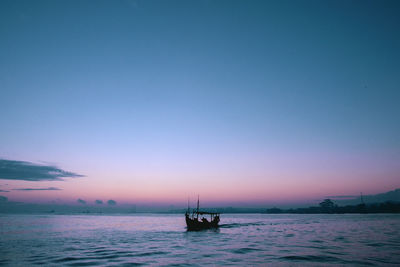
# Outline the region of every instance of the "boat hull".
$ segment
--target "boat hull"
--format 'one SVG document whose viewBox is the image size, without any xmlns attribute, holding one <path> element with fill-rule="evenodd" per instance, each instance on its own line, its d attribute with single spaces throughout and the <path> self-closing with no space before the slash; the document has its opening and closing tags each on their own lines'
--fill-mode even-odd
<svg viewBox="0 0 400 267">
<path fill-rule="evenodd" d="M 186 220 L 187 230 L 190 231 L 198 231 L 208 229 L 218 228 L 219 227 L 218 222 L 219 224 L 219 218 L 216 218 L 212 221 L 211 222 L 207 221 L 199 221 L 198 219 L 194 218 L 193 219 L 186 215 Z"/>
</svg>

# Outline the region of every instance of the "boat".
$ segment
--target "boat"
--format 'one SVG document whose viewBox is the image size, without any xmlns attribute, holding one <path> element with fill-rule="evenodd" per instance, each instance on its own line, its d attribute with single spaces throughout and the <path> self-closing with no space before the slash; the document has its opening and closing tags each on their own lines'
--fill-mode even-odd
<svg viewBox="0 0 400 267">
<path fill-rule="evenodd" d="M 218 228 L 219 226 L 220 217 L 220 213 L 209 212 L 201 211 L 199 209 L 199 198 L 197 204 L 197 209 L 193 209 L 191 213 L 190 210 L 189 205 L 185 214 L 185 218 L 187 227 L 187 231 L 196 231 L 208 229 Z M 207 220 L 206 216 L 210 216 L 210 220 Z"/>
</svg>

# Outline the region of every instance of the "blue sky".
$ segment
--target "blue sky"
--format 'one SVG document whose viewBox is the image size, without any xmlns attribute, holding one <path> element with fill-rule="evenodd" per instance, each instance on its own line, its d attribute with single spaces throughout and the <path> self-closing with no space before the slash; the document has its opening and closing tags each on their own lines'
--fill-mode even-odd
<svg viewBox="0 0 400 267">
<path fill-rule="evenodd" d="M 1 1 L 0 6 L 0 126 L 0 157 L 5 159 L 50 163 L 86 176 L 71 185 L 42 183 L 40 187 L 55 187 L 65 189 L 50 193 L 67 198 L 77 191 L 93 191 L 92 198 L 102 194 L 101 185 L 110 189 L 107 197 L 117 198 L 122 188 L 112 188 L 109 180 L 114 179 L 115 183 L 140 188 L 150 180 L 149 189 L 137 198 L 149 200 L 165 193 L 168 199 L 186 199 L 187 194 L 197 194 L 190 185 L 213 185 L 217 179 L 218 192 L 227 184 L 239 189 L 247 182 L 255 184 L 244 188 L 241 196 L 239 190 L 230 190 L 222 200 L 242 199 L 255 194 L 262 201 L 264 196 L 279 192 L 290 199 L 295 189 L 286 189 L 286 185 L 308 185 L 314 189 L 295 196 L 356 194 L 360 191 L 376 193 L 399 186 L 400 131 L 400 62 L 400 4 L 396 1 Z M 150 187 L 164 182 L 171 185 L 168 192 L 151 191 Z M 206 187 L 198 190 L 211 199 L 219 200 L 216 192 L 207 192 Z M 11 192 L 9 197 L 24 198 L 27 192 Z M 46 197 L 46 191 L 28 195 L 34 199 Z M 341 184 L 330 190 L 331 180 L 338 178 Z M 262 191 L 259 187 L 271 185 L 272 189 Z M 130 201 L 127 191 L 123 200 Z"/>
</svg>

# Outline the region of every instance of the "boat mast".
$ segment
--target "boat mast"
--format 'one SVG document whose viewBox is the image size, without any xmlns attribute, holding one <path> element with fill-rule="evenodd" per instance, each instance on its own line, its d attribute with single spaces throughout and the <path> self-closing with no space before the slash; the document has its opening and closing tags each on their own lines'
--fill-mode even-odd
<svg viewBox="0 0 400 267">
<path fill-rule="evenodd" d="M 198 194 L 197 208 L 197 220 L 198 218 L 198 217 L 199 213 L 198 215 L 199 209 L 199 196 Z"/>
</svg>

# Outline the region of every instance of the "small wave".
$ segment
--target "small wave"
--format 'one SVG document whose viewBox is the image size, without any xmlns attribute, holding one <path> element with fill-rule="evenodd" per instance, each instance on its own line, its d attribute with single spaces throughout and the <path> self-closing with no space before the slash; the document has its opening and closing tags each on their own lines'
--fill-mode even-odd
<svg viewBox="0 0 400 267">
<path fill-rule="evenodd" d="M 125 267 L 132 266 L 141 266 L 145 264 L 139 263 L 131 262 L 129 263 L 123 263 L 118 266 L 127 266 Z"/>
<path fill-rule="evenodd" d="M 344 255 L 348 255 L 348 253 L 343 252 L 329 251 L 325 251 L 325 253 L 336 255 L 343 256 Z M 328 247 L 324 247 L 327 249 L 328 249 Z"/>
<path fill-rule="evenodd" d="M 200 256 L 203 258 L 213 258 L 219 255 L 220 254 L 204 254 Z"/>
<path fill-rule="evenodd" d="M 39 255 L 35 255 L 27 258 L 27 261 L 33 264 L 43 265 L 48 262 L 55 258 L 53 256 Z"/>
<path fill-rule="evenodd" d="M 325 241 L 319 240 L 311 240 L 311 242 L 316 243 L 322 243 Z"/>
<path fill-rule="evenodd" d="M 122 257 L 130 257 L 134 256 L 134 255 L 130 253 L 126 253 L 123 255 L 122 255 L 119 253 L 115 253 L 106 255 L 102 254 L 97 256 L 85 257 L 66 257 L 59 259 L 54 260 L 51 262 L 56 263 L 62 263 L 75 262 L 79 262 L 79 264 L 84 263 L 82 264 L 91 263 L 89 262 L 83 262 L 81 261 L 90 260 L 107 260 L 114 259 Z"/>
<path fill-rule="evenodd" d="M 97 266 L 101 263 L 94 261 L 90 262 L 79 262 L 68 264 L 68 266 Z"/>
<path fill-rule="evenodd" d="M 238 223 L 226 224 L 222 224 L 218 227 L 223 228 L 234 228 L 239 227 L 252 226 L 256 226 L 265 225 L 265 223 L 261 222 L 255 222 L 253 223 Z"/>
<path fill-rule="evenodd" d="M 376 247 L 381 247 L 385 245 L 386 244 L 380 243 L 370 243 L 366 244 L 367 246 Z"/>
<path fill-rule="evenodd" d="M 70 257 L 63 257 L 65 258 L 58 259 L 53 261 L 53 263 L 60 263 L 73 261 L 82 260 L 82 258 Z"/>
<path fill-rule="evenodd" d="M 242 248 L 233 250 L 232 252 L 238 254 L 244 254 L 257 251 L 261 251 L 259 249 L 253 248 L 249 248 L 245 247 L 247 248 Z"/>
<path fill-rule="evenodd" d="M 375 257 L 371 257 L 367 259 L 369 260 L 381 263 L 388 264 L 399 264 L 399 262 L 395 262 L 388 259 Z"/>
<path fill-rule="evenodd" d="M 119 256 L 121 255 L 117 255 L 113 254 L 115 255 L 108 255 L 97 257 L 94 258 L 96 259 L 113 259 L 121 257 Z"/>
<path fill-rule="evenodd" d="M 154 251 L 156 252 L 147 252 L 134 255 L 137 256 L 148 256 L 159 255 L 168 254 L 168 252 L 158 251 Z"/>
<path fill-rule="evenodd" d="M 103 249 L 98 249 L 91 251 L 88 252 L 90 253 L 95 253 L 93 254 L 102 253 L 106 252 L 107 253 L 112 252 L 114 251 L 109 249 L 105 249 L 101 248 Z"/>
<path fill-rule="evenodd" d="M 366 261 L 350 260 L 352 261 L 350 261 L 331 256 L 326 256 L 307 255 L 303 256 L 288 256 L 280 257 L 280 259 L 292 261 L 299 261 L 297 262 L 304 261 L 315 262 L 326 263 L 330 262 L 331 263 L 348 264 L 355 265 L 375 265 L 371 263 Z"/>
<path fill-rule="evenodd" d="M 0 265 L 8 265 L 6 264 L 10 261 L 9 260 L 5 259 L 4 260 L 0 259 Z"/>
<path fill-rule="evenodd" d="M 303 261 L 320 262 L 330 262 L 341 261 L 338 258 L 330 256 L 322 256 L 310 255 L 306 255 L 304 256 L 286 256 L 279 258 L 281 259 L 293 261 Z"/>
</svg>

